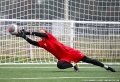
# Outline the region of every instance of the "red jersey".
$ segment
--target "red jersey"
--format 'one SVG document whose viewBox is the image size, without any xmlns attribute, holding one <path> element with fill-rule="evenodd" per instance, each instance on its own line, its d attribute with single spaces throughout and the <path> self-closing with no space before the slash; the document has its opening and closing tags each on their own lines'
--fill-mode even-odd
<svg viewBox="0 0 120 82">
<path fill-rule="evenodd" d="M 48 33 L 46 33 L 48 37 L 49 38 L 46 38 L 43 40 L 38 41 L 38 42 L 41 48 L 42 47 L 43 48 L 55 56 L 59 61 L 64 60 L 68 62 L 69 62 L 73 61 L 77 63 L 78 62 L 84 57 L 84 54 L 83 54 L 77 50 L 74 49 L 68 46 L 63 45 L 63 44 L 56 39 L 52 34 Z"/>
</svg>

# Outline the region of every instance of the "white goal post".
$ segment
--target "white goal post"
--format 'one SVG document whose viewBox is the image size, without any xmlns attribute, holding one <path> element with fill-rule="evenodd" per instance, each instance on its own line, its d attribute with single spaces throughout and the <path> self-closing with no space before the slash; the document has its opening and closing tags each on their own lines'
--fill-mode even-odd
<svg viewBox="0 0 120 82">
<path fill-rule="evenodd" d="M 6 21 L 10 21 L 18 23 L 19 22 L 25 22 L 29 23 L 26 25 L 22 25 L 20 26 L 21 30 L 23 28 L 29 31 L 37 31 L 40 29 L 46 29 L 50 32 L 54 34 L 58 40 L 68 46 L 70 46 L 74 48 L 79 50 L 85 54 L 90 57 L 98 60 L 105 63 L 110 64 L 120 64 L 120 50 L 119 52 L 120 46 L 120 22 L 110 22 L 84 21 L 66 21 L 62 20 L 58 21 L 54 20 L 30 20 L 12 19 L 0 19 L 1 22 Z M 0 37 L 1 48 L 0 57 L 0 63 L 3 64 L 49 64 L 55 64 L 57 60 L 54 56 L 43 49 L 38 47 L 33 46 L 27 43 L 24 39 L 15 37 L 15 36 L 8 34 L 5 35 Z M 27 36 L 34 40 L 39 40 L 40 38 L 33 36 Z M 79 24 L 79 27 L 76 27 L 75 24 Z M 7 28 L 7 26 L 3 27 L 0 28 Z M 45 24 L 51 24 L 49 25 L 45 26 L 47 25 Z"/>
</svg>

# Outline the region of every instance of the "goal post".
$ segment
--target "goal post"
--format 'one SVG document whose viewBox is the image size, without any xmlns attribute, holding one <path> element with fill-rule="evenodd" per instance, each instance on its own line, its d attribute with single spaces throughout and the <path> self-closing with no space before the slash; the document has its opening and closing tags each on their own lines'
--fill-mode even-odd
<svg viewBox="0 0 120 82">
<path fill-rule="evenodd" d="M 0 23 L 1 21 L 5 21 L 20 22 L 28 22 L 29 24 L 21 26 L 20 25 L 21 30 L 23 28 L 28 31 L 36 31 L 40 29 L 46 29 L 54 35 L 59 41 L 68 46 L 70 46 L 81 51 L 82 52 L 86 55 L 90 57 L 98 60 L 104 63 L 111 64 L 120 64 L 120 50 L 119 52 L 120 46 L 120 23 L 118 22 L 110 22 L 84 21 L 66 21 L 62 20 L 58 21 L 54 20 L 33 20 L 9 19 L 0 19 Z M 49 64 L 54 64 L 58 61 L 57 60 L 53 55 L 41 48 L 33 46 L 28 44 L 24 39 L 16 37 L 14 35 L 6 34 L 8 35 L 0 36 L 1 41 L 0 39 L 1 47 L 0 45 L 1 50 L 0 55 L 0 63 L 3 64 Z M 33 36 L 27 36 L 34 40 L 39 40 L 40 38 Z M 64 29 L 64 24 L 68 24 L 67 26 L 70 28 L 65 28 Z M 75 24 L 79 24 L 79 27 L 76 27 Z M 4 26 L 0 28 L 7 28 L 7 26 Z M 65 34 L 64 31 L 66 29 L 67 31 Z M 49 23 L 51 25 L 45 25 Z M 36 25 L 33 24 L 36 23 Z M 43 23 L 45 24 L 40 24 Z"/>
</svg>

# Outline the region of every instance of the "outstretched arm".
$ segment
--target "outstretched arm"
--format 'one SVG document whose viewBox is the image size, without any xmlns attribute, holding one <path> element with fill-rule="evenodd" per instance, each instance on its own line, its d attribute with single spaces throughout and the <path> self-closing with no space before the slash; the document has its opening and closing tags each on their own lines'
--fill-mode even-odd
<svg viewBox="0 0 120 82">
<path fill-rule="evenodd" d="M 27 37 L 23 37 L 27 42 L 35 46 L 38 46 L 39 48 L 39 45 L 37 41 L 34 41 L 30 39 Z"/>
<path fill-rule="evenodd" d="M 48 38 L 47 34 L 45 33 L 33 32 L 26 32 L 26 35 L 35 35 L 36 36 Z"/>
<path fill-rule="evenodd" d="M 16 37 L 20 37 L 24 38 L 27 42 L 35 46 L 38 46 L 39 48 L 39 43 L 36 41 L 34 41 L 30 39 L 26 36 L 26 32 L 24 31 L 20 31 L 20 33 L 16 35 Z"/>
</svg>

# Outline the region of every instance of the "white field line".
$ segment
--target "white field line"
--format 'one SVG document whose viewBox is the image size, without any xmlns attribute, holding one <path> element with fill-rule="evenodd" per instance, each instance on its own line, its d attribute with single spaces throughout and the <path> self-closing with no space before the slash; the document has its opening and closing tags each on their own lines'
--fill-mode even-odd
<svg viewBox="0 0 120 82">
<path fill-rule="evenodd" d="M 24 69 L 25 68 L 56 68 L 58 67 L 0 67 L 1 68 L 9 68 L 7 69 L 12 68 L 20 69 L 19 68 L 21 69 L 22 68 Z M 81 68 L 100 68 L 98 67 L 78 67 Z"/>
<path fill-rule="evenodd" d="M 16 80 L 22 79 L 27 80 L 25 79 L 29 80 L 42 79 L 76 79 L 85 78 L 83 79 L 88 78 L 88 79 L 95 78 L 93 79 L 97 78 L 99 79 L 106 78 L 117 78 L 115 77 L 39 77 L 35 78 L 0 78 L 1 79 L 18 79 Z"/>
</svg>

